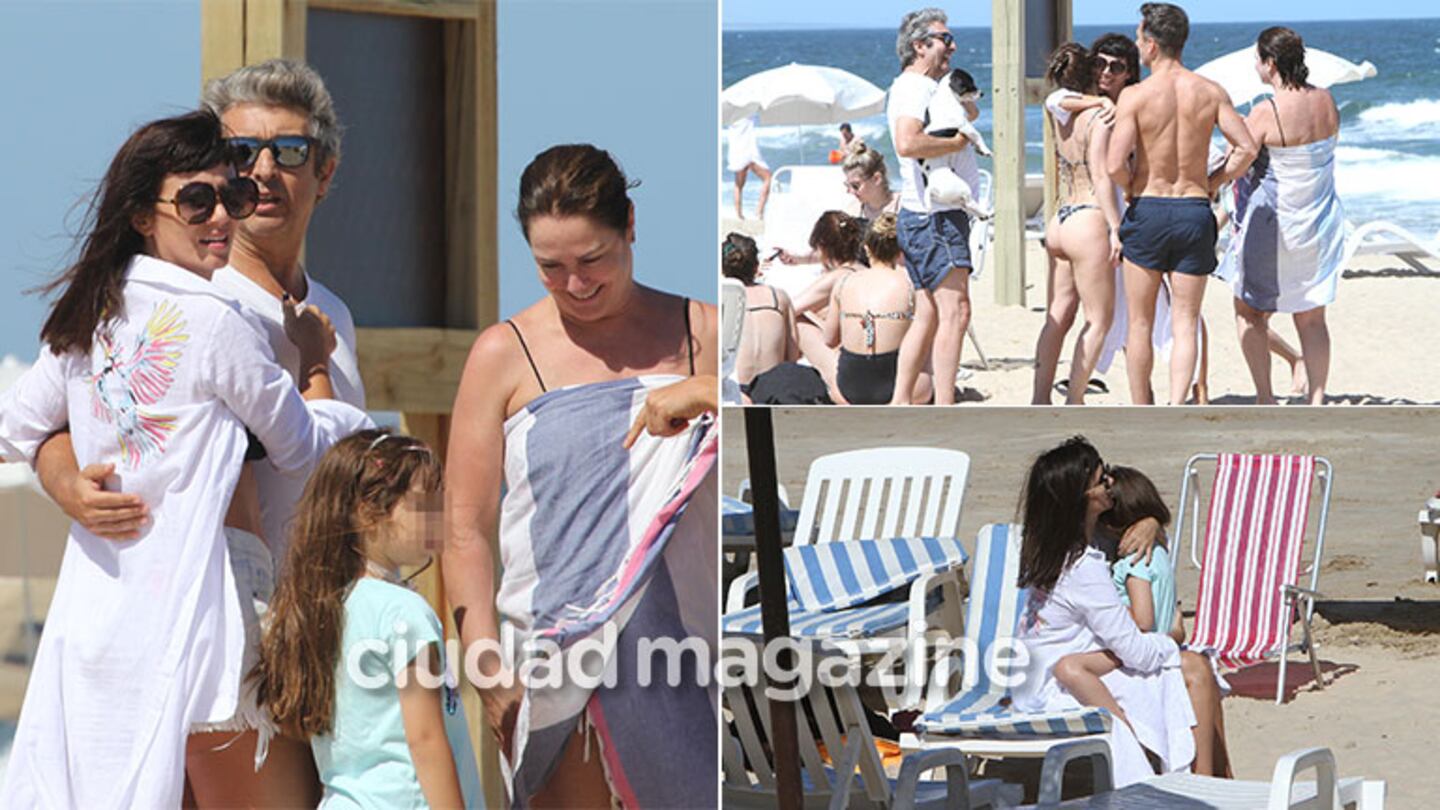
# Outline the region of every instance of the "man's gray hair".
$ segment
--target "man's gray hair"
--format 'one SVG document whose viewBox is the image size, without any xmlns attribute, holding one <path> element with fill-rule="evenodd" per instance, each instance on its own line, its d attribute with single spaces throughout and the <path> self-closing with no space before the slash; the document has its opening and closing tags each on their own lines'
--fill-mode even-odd
<svg viewBox="0 0 1440 810">
<path fill-rule="evenodd" d="M 914 44 L 925 39 L 932 24 L 938 22 L 944 24 L 948 22 L 944 10 L 932 7 L 908 13 L 901 21 L 896 42 L 897 54 L 900 59 L 902 70 L 910 65 L 916 58 Z"/>
<path fill-rule="evenodd" d="M 242 67 L 224 77 L 211 80 L 206 84 L 201 103 L 219 116 L 235 105 L 248 103 L 292 108 L 306 114 L 309 122 L 309 133 L 320 149 L 314 165 L 317 174 L 329 157 L 339 157 L 342 131 L 332 99 L 319 74 L 306 63 L 285 59 L 272 59 L 256 64 Z"/>
</svg>

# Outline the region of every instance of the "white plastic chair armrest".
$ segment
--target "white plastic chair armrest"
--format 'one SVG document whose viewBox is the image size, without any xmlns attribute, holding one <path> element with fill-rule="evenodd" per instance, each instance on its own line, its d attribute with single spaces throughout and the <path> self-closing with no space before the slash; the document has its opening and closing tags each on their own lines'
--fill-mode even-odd
<svg viewBox="0 0 1440 810">
<path fill-rule="evenodd" d="M 1336 791 L 1336 766 L 1333 753 L 1326 747 L 1312 747 L 1291 752 L 1277 760 L 1272 777 L 1268 810 L 1288 810 L 1291 806 L 1290 799 L 1298 772 L 1313 768 L 1316 772 L 1316 795 L 1318 808 L 1335 807 Z M 1328 803 L 1325 796 L 1331 797 Z"/>
<path fill-rule="evenodd" d="M 1070 763 L 1082 759 L 1091 760 L 1093 770 L 1093 789 L 1095 796 L 1113 790 L 1113 776 L 1110 747 L 1106 739 L 1095 737 L 1061 743 L 1052 747 L 1045 753 L 1041 773 L 1037 807 L 1045 807 L 1057 804 L 1061 801 L 1064 772 Z"/>
<path fill-rule="evenodd" d="M 944 767 L 947 785 L 947 807 L 969 807 L 968 761 L 966 755 L 957 748 L 938 748 L 906 755 L 903 760 L 892 801 L 892 810 L 913 810 L 920 776 L 925 772 L 937 768 Z M 836 807 L 832 798 L 831 810 Z"/>
<path fill-rule="evenodd" d="M 849 796 L 861 753 L 861 748 L 864 742 L 861 734 L 850 734 L 839 758 L 835 760 L 836 781 L 832 790 L 831 800 L 828 806 L 829 810 L 845 810 L 849 804 Z"/>
<path fill-rule="evenodd" d="M 732 613 L 737 612 L 746 608 L 745 599 L 749 592 L 758 587 L 758 572 L 752 571 L 741 575 L 732 582 L 727 594 L 725 613 Z"/>
</svg>

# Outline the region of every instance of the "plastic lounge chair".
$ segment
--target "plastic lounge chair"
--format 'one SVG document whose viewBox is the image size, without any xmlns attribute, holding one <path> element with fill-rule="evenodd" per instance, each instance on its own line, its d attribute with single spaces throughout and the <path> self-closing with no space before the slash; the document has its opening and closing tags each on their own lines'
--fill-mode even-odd
<svg viewBox="0 0 1440 810">
<path fill-rule="evenodd" d="M 980 530 L 975 546 L 964 623 L 961 689 L 951 696 L 942 691 L 950 685 L 949 669 L 956 657 L 952 655 L 938 661 L 937 672 L 929 678 L 930 690 L 925 713 L 914 724 L 919 735 L 906 735 L 902 747 L 923 749 L 954 747 L 969 754 L 995 757 L 1018 756 L 1039 757 L 1060 742 L 1078 737 L 1109 734 L 1112 719 L 1108 711 L 1096 708 L 1033 714 L 1013 711 L 1009 688 L 992 682 L 989 666 L 1001 645 L 1014 637 L 1028 597 L 1028 590 L 1017 587 L 1021 542 L 1021 526 L 1014 524 L 988 524 Z"/>
<path fill-rule="evenodd" d="M 894 447 L 842 452 L 819 457 L 810 465 L 793 541 L 796 545 L 841 540 L 907 538 L 958 538 L 964 494 L 968 480 L 969 456 L 960 451 L 934 448 Z M 804 618 L 792 616 L 792 632 L 823 634 L 834 632 L 849 638 L 890 634 L 909 626 L 913 636 L 915 615 L 927 616 L 927 627 L 958 636 L 962 583 L 958 566 L 954 571 L 923 576 L 911 582 L 908 608 L 904 602 L 856 609 L 871 612 Z M 746 598 L 758 579 L 753 572 L 734 580 L 727 594 L 725 632 L 744 632 Z"/>
<path fill-rule="evenodd" d="M 1176 526 L 1183 527 L 1188 506 L 1191 519 L 1191 560 L 1201 571 L 1194 632 L 1189 647 L 1214 653 L 1224 667 L 1242 668 L 1276 656 L 1279 660 L 1276 703 L 1284 701 L 1287 655 L 1292 650 L 1307 652 L 1318 686 L 1324 685 L 1314 645 L 1310 622 L 1317 593 L 1334 470 L 1328 460 L 1320 457 L 1222 454 L 1197 454 L 1186 461 Z M 1296 585 L 1311 498 L 1317 473 L 1323 484 L 1309 588 Z M 1199 532 L 1199 465 L 1214 461 L 1216 465 L 1202 550 Z M 1298 614 L 1304 634 L 1300 643 L 1290 643 L 1291 626 Z M 1172 566 L 1178 566 L 1178 547 L 1172 555 Z"/>
<path fill-rule="evenodd" d="M 1086 808 L 1120 810 L 1127 808 L 1155 808 L 1233 810 L 1336 810 L 1347 806 L 1360 810 L 1383 810 L 1386 787 L 1384 780 L 1337 779 L 1335 758 L 1329 748 L 1313 747 L 1295 751 L 1278 758 L 1270 782 L 1221 779 L 1180 772 L 1159 776 L 1116 790 L 1110 789 L 1110 754 L 1108 746 L 1101 740 L 1081 740 L 1057 746 L 1047 753 L 1036 808 Z M 1061 802 L 1060 778 L 1069 762 L 1089 758 L 1095 775 L 1094 796 Z M 1314 769 L 1315 781 L 1297 782 L 1296 775 Z"/>
<path fill-rule="evenodd" d="M 746 305 L 746 291 L 742 282 L 731 278 L 722 278 L 721 283 L 722 349 L 722 378 L 725 382 L 722 386 L 722 398 L 726 404 L 741 404 L 741 395 L 738 385 L 734 380 L 736 358 L 742 338 Z"/>
<path fill-rule="evenodd" d="M 845 189 L 843 168 L 833 165 L 786 165 L 774 170 L 770 195 L 767 204 L 764 220 L 766 249 L 783 248 L 792 253 L 809 253 L 808 239 L 816 221 L 825 211 L 853 209 L 854 201 Z"/>
<path fill-rule="evenodd" d="M 1402 227 L 1384 220 L 1374 220 L 1358 226 L 1348 223 L 1344 252 L 1344 260 L 1347 264 L 1353 256 L 1376 255 L 1393 255 L 1421 273 L 1432 274 L 1440 271 L 1440 231 L 1428 242 Z M 1427 267 L 1421 259 L 1428 259 L 1435 267 Z"/>
<path fill-rule="evenodd" d="M 816 643 L 809 648 L 812 665 L 803 675 L 811 685 L 809 691 L 795 702 L 804 807 L 855 808 L 964 808 L 1009 807 L 1021 801 L 1021 788 L 992 779 L 969 780 L 966 757 L 958 751 L 936 751 L 910 755 L 903 760 L 897 780 L 888 778 L 854 683 L 825 687 L 817 676 L 826 648 Z M 770 703 L 765 691 L 772 685 L 761 672 L 757 684 L 725 685 L 723 697 L 726 732 L 722 736 L 722 798 L 725 808 L 774 808 L 777 802 L 771 736 Z M 920 774 L 933 769 L 944 769 L 945 781 L 919 781 Z M 754 660 L 764 659 L 757 648 Z"/>
<path fill-rule="evenodd" d="M 1427 583 L 1434 583 L 1440 580 L 1440 491 L 1429 501 L 1424 509 L 1420 510 L 1418 519 L 1421 535 L 1422 557 L 1425 569 L 1424 578 Z"/>
<path fill-rule="evenodd" d="M 970 253 L 974 272 L 983 270 L 989 247 L 993 240 L 993 218 L 985 220 L 972 219 L 972 228 L 970 236 Z M 979 192 L 974 196 L 985 207 L 993 210 L 994 203 L 993 190 L 993 176 L 988 170 L 980 169 L 981 182 Z M 988 359 L 979 341 L 973 317 L 967 326 L 967 334 L 980 359 L 982 368 L 986 370 L 990 369 Z"/>
</svg>

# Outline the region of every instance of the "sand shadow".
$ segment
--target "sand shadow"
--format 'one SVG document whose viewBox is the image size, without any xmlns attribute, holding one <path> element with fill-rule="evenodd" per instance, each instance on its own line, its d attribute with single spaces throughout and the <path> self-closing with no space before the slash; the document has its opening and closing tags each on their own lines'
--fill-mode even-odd
<svg viewBox="0 0 1440 810">
<path fill-rule="evenodd" d="M 1379 624 L 1397 632 L 1420 635 L 1440 634 L 1440 600 L 1421 601 L 1399 597 L 1390 600 L 1320 601 L 1316 603 L 1315 613 L 1334 626 L 1356 623 Z"/>
<path fill-rule="evenodd" d="M 1233 690 L 1229 696 L 1274 701 L 1279 665 L 1278 661 L 1267 661 L 1224 675 Z M 1314 673 L 1305 655 L 1292 655 L 1287 666 L 1284 690 L 1284 699 L 1289 702 L 1301 691 L 1319 691 L 1320 687 L 1315 684 Z M 1321 660 L 1319 664 L 1326 688 L 1342 677 L 1359 670 L 1357 665 Z"/>
<path fill-rule="evenodd" d="M 1440 272 L 1428 268 L 1411 266 L 1412 267 L 1393 267 L 1374 269 L 1347 269 L 1342 271 L 1342 279 L 1387 278 L 1421 278 L 1440 279 Z"/>
</svg>

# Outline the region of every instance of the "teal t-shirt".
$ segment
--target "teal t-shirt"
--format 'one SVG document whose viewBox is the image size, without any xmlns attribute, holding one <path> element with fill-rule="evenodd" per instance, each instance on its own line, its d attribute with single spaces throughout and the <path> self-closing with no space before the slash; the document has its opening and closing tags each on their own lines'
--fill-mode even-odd
<svg viewBox="0 0 1440 810">
<path fill-rule="evenodd" d="M 421 596 L 401 586 L 364 576 L 353 587 L 345 602 L 345 621 L 336 684 L 334 720 L 331 734 L 312 738 L 311 747 L 324 788 L 321 808 L 373 808 L 380 810 L 429 807 L 422 793 L 404 730 L 396 676 L 411 663 L 422 646 L 443 643 L 443 632 L 437 616 Z M 483 797 L 459 693 L 450 686 L 441 686 L 446 729 L 467 807 L 483 808 Z"/>
<path fill-rule="evenodd" d="M 1126 587 L 1126 579 L 1133 576 L 1150 583 L 1153 599 L 1156 625 L 1152 630 L 1162 633 L 1168 633 L 1172 626 L 1177 605 L 1175 584 L 1169 555 L 1165 547 L 1156 545 L 1148 565 L 1141 559 L 1132 563 L 1128 557 L 1120 557 L 1112 566 L 1113 579 L 1123 603 L 1129 608 L 1130 601 Z"/>
</svg>

